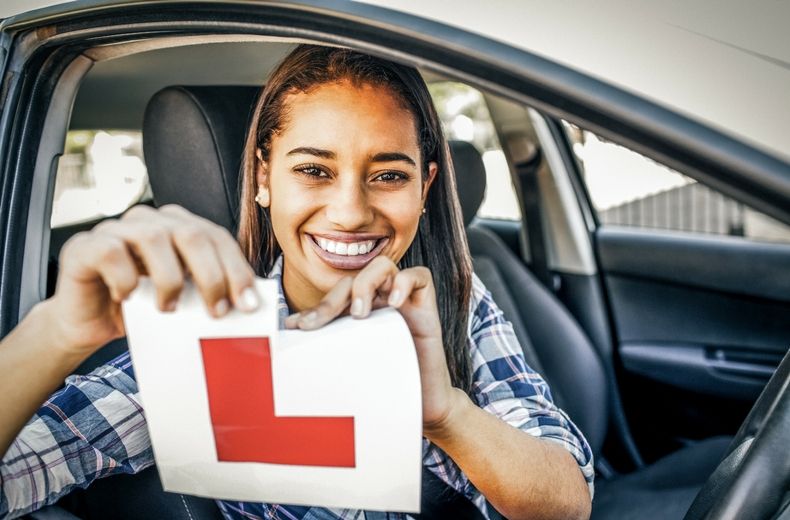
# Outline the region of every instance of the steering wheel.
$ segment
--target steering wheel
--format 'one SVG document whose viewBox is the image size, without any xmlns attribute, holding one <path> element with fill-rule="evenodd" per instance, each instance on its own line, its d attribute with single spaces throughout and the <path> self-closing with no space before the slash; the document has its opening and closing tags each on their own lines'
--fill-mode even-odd
<svg viewBox="0 0 790 520">
<path fill-rule="evenodd" d="M 790 506 L 785 501 L 790 489 L 790 351 L 788 351 L 764 389 L 730 445 L 727 454 L 699 492 L 683 520 L 724 519 L 760 519 L 771 518 L 778 514 L 780 506 L 785 508 L 784 515 L 790 513 Z"/>
</svg>

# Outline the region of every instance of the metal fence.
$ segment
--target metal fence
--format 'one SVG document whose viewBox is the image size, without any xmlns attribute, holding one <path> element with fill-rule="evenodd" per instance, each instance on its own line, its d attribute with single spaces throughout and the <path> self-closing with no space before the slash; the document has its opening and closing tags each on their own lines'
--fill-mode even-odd
<svg viewBox="0 0 790 520">
<path fill-rule="evenodd" d="M 702 233 L 722 234 L 740 236 L 744 236 L 744 218 L 745 210 L 743 205 L 700 184 L 693 182 L 688 184 L 627 202 L 598 212 L 599 217 L 602 224 L 618 225 Z"/>
</svg>

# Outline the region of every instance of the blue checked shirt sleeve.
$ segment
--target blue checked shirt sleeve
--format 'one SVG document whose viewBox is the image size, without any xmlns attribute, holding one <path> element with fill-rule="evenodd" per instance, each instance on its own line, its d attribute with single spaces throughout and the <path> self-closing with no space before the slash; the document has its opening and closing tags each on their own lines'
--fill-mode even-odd
<svg viewBox="0 0 790 520">
<path fill-rule="evenodd" d="M 592 452 L 583 435 L 564 412 L 553 403 L 549 387 L 540 375 L 527 365 L 517 338 L 510 323 L 505 318 L 480 280 L 474 276 L 470 326 L 471 351 L 474 375 L 473 395 L 480 407 L 516 427 L 532 435 L 560 444 L 574 456 L 588 484 L 592 497 L 594 472 Z"/>
<path fill-rule="evenodd" d="M 118 473 L 135 473 L 153 464 L 153 456 L 145 420 L 139 400 L 129 356 L 127 352 L 110 363 L 85 376 L 70 376 L 62 389 L 53 395 L 27 424 L 7 451 L 0 465 L 0 518 L 19 516 L 54 502 L 75 488 L 84 488 L 96 479 Z"/>
</svg>

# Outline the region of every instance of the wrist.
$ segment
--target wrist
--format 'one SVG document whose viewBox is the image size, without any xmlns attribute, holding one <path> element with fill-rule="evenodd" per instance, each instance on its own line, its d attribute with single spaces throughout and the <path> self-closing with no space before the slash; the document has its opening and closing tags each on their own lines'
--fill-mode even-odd
<svg viewBox="0 0 790 520">
<path fill-rule="evenodd" d="M 447 412 L 440 420 L 424 425 L 423 430 L 424 436 L 430 441 L 440 447 L 453 439 L 457 434 L 466 422 L 467 415 L 475 406 L 467 394 L 458 388 L 452 387 L 450 395 L 450 405 Z"/>
<path fill-rule="evenodd" d="M 47 356 L 59 366 L 75 368 L 90 355 L 90 351 L 84 352 L 76 345 L 72 345 L 68 339 L 69 335 L 59 326 L 57 304 L 51 298 L 35 304 L 20 324 L 20 327 L 28 327 L 36 332 L 40 340 L 37 344 Z"/>
</svg>

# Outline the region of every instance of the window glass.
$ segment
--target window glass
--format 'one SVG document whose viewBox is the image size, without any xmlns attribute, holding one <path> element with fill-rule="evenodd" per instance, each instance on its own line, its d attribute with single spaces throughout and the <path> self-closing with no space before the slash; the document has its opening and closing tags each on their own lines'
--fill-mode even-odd
<svg viewBox="0 0 790 520">
<path fill-rule="evenodd" d="M 511 179 L 507 161 L 499 143 L 494 125 L 482 94 L 478 90 L 463 84 L 451 82 L 439 82 L 428 85 L 447 138 L 451 140 L 460 140 L 472 143 L 481 153 L 486 172 L 486 193 L 477 215 L 486 218 L 520 220 L 520 210 Z"/>
<path fill-rule="evenodd" d="M 602 225 L 615 225 L 699 233 L 741 236 L 756 240 L 790 242 L 790 227 L 719 193 L 696 181 L 626 148 L 607 141 L 593 133 L 566 123 L 565 127 L 582 170 L 582 174 L 589 194 Z"/>
<path fill-rule="evenodd" d="M 51 221 L 51 227 L 55 228 L 108 216 L 118 215 L 137 202 L 150 197 L 150 190 L 142 153 L 142 132 L 93 130 L 89 131 L 68 131 L 64 153 L 58 164 Z"/>
</svg>

